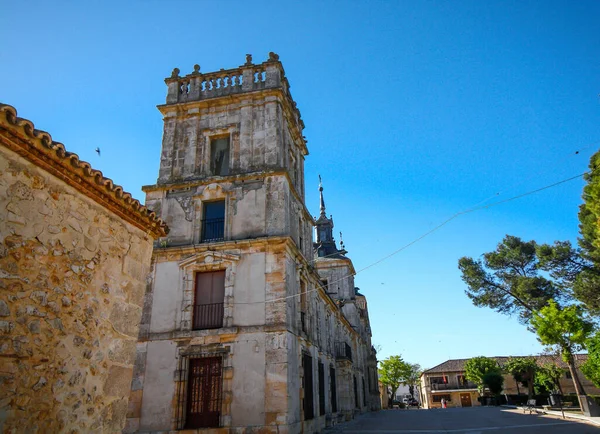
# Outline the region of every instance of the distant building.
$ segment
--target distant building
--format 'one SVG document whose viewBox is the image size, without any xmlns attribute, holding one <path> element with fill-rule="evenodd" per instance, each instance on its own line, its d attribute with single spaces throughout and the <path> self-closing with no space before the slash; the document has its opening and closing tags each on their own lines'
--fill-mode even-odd
<svg viewBox="0 0 600 434">
<path fill-rule="evenodd" d="M 303 134 L 304 123 L 289 90 L 289 84 L 277 55 L 271 53 L 266 63 L 254 64 L 250 55 L 241 67 L 204 74 L 196 64 L 192 73 L 181 78 L 178 68 L 165 81 L 168 87 L 166 103 L 158 107 L 165 119 L 158 182 L 145 188 L 147 205 L 168 222 L 171 232 L 154 246 L 152 277 L 146 295 L 128 415 L 127 432 L 161 432 L 184 429 L 217 432 L 306 433 L 321 431 L 324 427 L 380 407 L 377 383 L 376 354 L 372 346 L 366 301 L 354 288 L 353 266 L 343 247 L 339 250 L 333 237 L 333 220 L 326 217 L 322 188 L 320 218 L 315 222 L 305 203 L 304 159 L 308 152 Z M 312 230 L 317 227 L 317 239 L 313 245 Z"/>
<path fill-rule="evenodd" d="M 445 399 L 450 407 L 467 407 L 480 405 L 477 399 L 479 395 L 476 385 L 465 379 L 465 364 L 469 359 L 455 359 L 449 360 L 423 372 L 421 376 L 421 389 L 423 393 L 423 404 L 425 408 L 432 408 L 441 407 L 441 400 Z M 566 364 L 559 358 L 548 356 L 532 356 L 540 366 L 550 363 L 558 365 L 566 371 L 560 382 L 561 388 L 564 394 L 576 393 Z M 527 390 L 520 386 L 510 374 L 504 374 L 504 393 L 510 395 L 521 393 L 527 394 Z M 600 394 L 600 390 L 591 383 L 578 368 L 577 372 L 586 392 L 590 394 Z M 578 367 L 588 358 L 586 354 L 576 354 L 575 359 Z M 511 357 L 501 356 L 503 357 L 491 357 L 502 367 Z"/>
<path fill-rule="evenodd" d="M 150 266 L 153 239 L 165 236 L 167 230 L 163 222 L 119 186 L 53 140 L 50 134 L 35 129 L 32 122 L 18 117 L 14 107 L 0 104 L 0 330 L 0 433 L 28 432 L 51 433 L 64 432 L 120 432 L 124 426 L 147 276 Z"/>
</svg>

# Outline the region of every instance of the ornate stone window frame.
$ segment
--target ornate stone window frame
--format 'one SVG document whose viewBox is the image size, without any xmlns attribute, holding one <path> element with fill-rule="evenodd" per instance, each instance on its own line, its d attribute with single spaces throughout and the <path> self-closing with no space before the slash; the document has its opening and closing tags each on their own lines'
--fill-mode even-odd
<svg viewBox="0 0 600 434">
<path fill-rule="evenodd" d="M 239 154 L 239 143 L 233 143 L 239 140 L 235 140 L 239 134 L 239 127 L 236 125 L 230 125 L 222 128 L 213 128 L 207 129 L 201 132 L 205 146 L 204 147 L 203 158 L 201 159 L 203 166 L 203 173 L 209 174 L 209 176 L 220 176 L 212 174 L 211 169 L 211 144 L 212 140 L 225 138 L 229 138 L 229 160 L 228 162 L 230 174 L 235 167 L 235 160 L 234 155 Z"/>
<path fill-rule="evenodd" d="M 172 428 L 175 430 L 184 430 L 186 415 L 187 383 L 189 376 L 188 368 L 190 359 L 208 357 L 222 357 L 222 371 L 220 427 L 227 427 L 231 426 L 231 399 L 233 395 L 233 373 L 232 354 L 230 350 L 230 346 L 219 344 L 211 344 L 207 345 L 186 345 L 179 348 L 178 351 L 177 369 L 174 376 L 176 397 L 173 403 L 173 409 Z"/>
<path fill-rule="evenodd" d="M 203 212 L 204 214 L 203 204 L 206 202 L 220 201 L 221 200 L 225 201 L 224 228 L 224 240 L 229 240 L 231 237 L 231 230 L 232 224 L 231 220 L 232 214 L 228 210 L 230 202 L 230 194 L 223 188 L 221 184 L 215 183 L 211 183 L 204 187 L 201 194 L 194 196 L 195 204 L 195 212 L 193 240 L 195 244 L 201 244 L 202 228 L 202 220 L 204 217 Z"/>
<path fill-rule="evenodd" d="M 195 275 L 199 272 L 218 271 L 225 270 L 224 313 L 223 328 L 228 328 L 233 326 L 233 313 L 234 309 L 233 300 L 234 283 L 236 271 L 236 263 L 240 259 L 240 255 L 217 251 L 206 251 L 191 256 L 181 261 L 179 264 L 180 271 L 183 277 L 183 289 L 182 306 L 180 322 L 180 330 L 191 332 L 193 337 L 194 334 L 206 334 L 206 331 L 202 330 L 192 331 L 193 309 L 195 284 Z"/>
</svg>

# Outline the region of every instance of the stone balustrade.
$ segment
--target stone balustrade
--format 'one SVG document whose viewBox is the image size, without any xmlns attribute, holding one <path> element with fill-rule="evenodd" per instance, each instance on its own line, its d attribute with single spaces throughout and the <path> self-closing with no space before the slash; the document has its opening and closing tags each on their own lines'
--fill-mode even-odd
<svg viewBox="0 0 600 434">
<path fill-rule="evenodd" d="M 260 64 L 253 64 L 251 55 L 246 55 L 246 63 L 240 67 L 226 70 L 222 69 L 216 72 L 202 73 L 198 64 L 194 65 L 193 73 L 181 77 L 179 68 L 174 69 L 171 76 L 165 79 L 168 89 L 166 105 L 198 101 L 266 89 L 280 88 L 289 99 L 294 110 L 297 121 L 302 123 L 299 112 L 289 90 L 289 84 L 278 55 L 271 52 L 268 60 Z"/>
</svg>

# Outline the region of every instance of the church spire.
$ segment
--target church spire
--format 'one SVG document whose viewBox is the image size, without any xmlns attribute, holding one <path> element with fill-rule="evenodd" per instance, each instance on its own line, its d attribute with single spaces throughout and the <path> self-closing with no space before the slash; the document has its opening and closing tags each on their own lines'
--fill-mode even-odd
<svg viewBox="0 0 600 434">
<path fill-rule="evenodd" d="M 313 244 L 317 257 L 338 257 L 346 253 L 345 249 L 340 250 L 337 248 L 335 240 L 333 236 L 333 229 L 334 225 L 332 217 L 328 218 L 326 215 L 326 209 L 323 194 L 323 189 L 321 176 L 319 175 L 320 210 L 320 215 L 316 222 L 316 243 Z"/>
<path fill-rule="evenodd" d="M 320 202 L 320 216 L 326 217 L 326 214 L 325 209 L 326 211 L 325 204 L 323 194 L 323 189 L 321 175 L 319 174 L 319 182 Z"/>
</svg>

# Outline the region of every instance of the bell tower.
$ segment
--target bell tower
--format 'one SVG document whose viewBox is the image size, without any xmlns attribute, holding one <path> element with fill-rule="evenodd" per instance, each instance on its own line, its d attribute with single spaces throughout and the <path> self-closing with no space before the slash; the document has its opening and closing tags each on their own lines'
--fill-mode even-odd
<svg viewBox="0 0 600 434">
<path fill-rule="evenodd" d="M 165 104 L 158 106 L 164 118 L 164 127 L 158 179 L 156 185 L 144 187 L 148 206 L 161 212 L 168 225 L 173 229 L 165 242 L 169 245 L 180 245 L 219 241 L 228 241 L 273 236 L 292 236 L 307 257 L 311 255 L 310 244 L 302 242 L 310 238 L 312 219 L 304 204 L 304 159 L 308 152 L 303 132 L 304 124 L 290 92 L 290 87 L 278 55 L 270 52 L 268 60 L 259 64 L 253 63 L 251 54 L 246 56 L 246 62 L 238 68 L 206 73 L 197 64 L 189 75 L 181 76 L 177 67 L 165 81 L 168 90 Z"/>
</svg>

